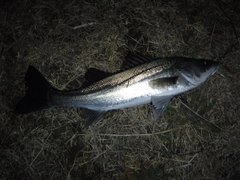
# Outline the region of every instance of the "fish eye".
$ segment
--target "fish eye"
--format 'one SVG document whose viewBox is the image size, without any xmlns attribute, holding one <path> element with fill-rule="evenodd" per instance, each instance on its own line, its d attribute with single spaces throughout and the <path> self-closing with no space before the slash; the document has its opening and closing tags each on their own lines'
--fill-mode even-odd
<svg viewBox="0 0 240 180">
<path fill-rule="evenodd" d="M 207 61 L 203 61 L 203 64 L 206 65 L 207 65 Z"/>
</svg>

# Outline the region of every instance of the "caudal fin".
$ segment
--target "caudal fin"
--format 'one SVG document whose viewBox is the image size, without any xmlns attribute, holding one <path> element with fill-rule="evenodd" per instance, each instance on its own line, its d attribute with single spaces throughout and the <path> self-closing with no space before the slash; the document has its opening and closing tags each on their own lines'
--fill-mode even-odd
<svg viewBox="0 0 240 180">
<path fill-rule="evenodd" d="M 48 95 L 49 91 L 53 88 L 51 86 L 44 77 L 37 69 L 30 65 L 25 76 L 25 88 L 26 92 L 25 93 L 25 97 L 23 97 L 17 105 L 15 111 L 16 113 L 21 114 L 28 113 L 39 110 L 44 109 L 49 107 L 48 104 Z"/>
</svg>

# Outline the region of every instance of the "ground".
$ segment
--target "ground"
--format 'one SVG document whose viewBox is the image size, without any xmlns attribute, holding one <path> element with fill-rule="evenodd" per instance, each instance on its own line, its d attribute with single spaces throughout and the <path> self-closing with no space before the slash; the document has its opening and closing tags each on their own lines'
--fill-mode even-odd
<svg viewBox="0 0 240 180">
<path fill-rule="evenodd" d="M 117 179 L 121 180 L 154 179 L 240 179 L 240 111 L 240 60 L 239 38 L 240 28 L 240 3 L 236 0 L 205 0 L 195 1 L 187 0 L 153 1 L 139 0 L 135 1 L 125 0 L 121 1 L 113 0 L 94 1 L 90 0 L 40 1 L 36 0 L 10 1 L 3 0 L 0 6 L 0 56 L 1 60 L 0 89 L 1 94 L 0 109 L 0 179 Z M 17 103 L 24 95 L 24 77 L 29 65 L 36 67 L 53 86 L 61 90 L 68 90 L 80 87 L 87 69 L 91 67 L 110 72 L 118 71 L 128 51 L 135 51 L 160 57 L 170 57 L 177 56 L 215 60 L 221 64 L 219 70 L 205 83 L 194 90 L 183 94 L 186 103 L 178 98 L 172 100 L 163 116 L 157 122 L 153 122 L 152 105 L 147 105 L 108 112 L 96 125 L 84 128 L 85 119 L 81 116 L 81 108 L 55 108 L 24 115 L 15 115 L 14 110 Z"/>
</svg>

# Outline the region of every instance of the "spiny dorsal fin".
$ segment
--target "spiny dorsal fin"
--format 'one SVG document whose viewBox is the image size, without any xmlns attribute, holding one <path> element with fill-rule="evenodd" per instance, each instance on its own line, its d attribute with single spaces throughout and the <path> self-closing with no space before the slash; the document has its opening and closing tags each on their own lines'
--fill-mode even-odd
<svg viewBox="0 0 240 180">
<path fill-rule="evenodd" d="M 83 82 L 82 87 L 84 88 L 92 84 L 105 78 L 109 76 L 113 75 L 113 73 L 106 72 L 93 68 L 89 68 L 85 74 L 85 78 L 86 80 L 87 81 Z"/>
<path fill-rule="evenodd" d="M 159 58 L 154 57 L 150 55 L 144 55 L 138 52 L 129 52 L 125 58 L 125 60 L 122 65 L 121 70 L 126 70 L 137 66 L 140 65 L 144 64 L 144 63 L 158 59 Z"/>
</svg>

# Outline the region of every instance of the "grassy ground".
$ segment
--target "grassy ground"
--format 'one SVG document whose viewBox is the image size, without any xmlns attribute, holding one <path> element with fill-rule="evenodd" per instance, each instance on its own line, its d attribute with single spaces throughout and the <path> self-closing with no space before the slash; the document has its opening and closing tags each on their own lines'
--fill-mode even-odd
<svg viewBox="0 0 240 180">
<path fill-rule="evenodd" d="M 147 179 L 240 179 L 240 111 L 240 79 L 240 51 L 236 36 L 240 31 L 240 2 L 232 0 L 217 1 L 209 0 L 193 1 L 189 0 L 151 1 L 142 0 L 132 1 L 103 0 L 99 1 L 75 1 L 71 0 L 59 1 L 35 1 L 26 0 L 22 1 L 1 1 L 0 10 L 0 50 L 1 55 L 0 78 L 0 118 L 0 179 L 124 179 L 128 180 Z M 183 105 L 179 99 L 173 99 L 163 116 L 155 124 L 149 105 L 109 112 L 95 125 L 88 128 L 82 128 L 85 121 L 81 116 L 81 109 L 75 108 L 57 108 L 20 116 L 14 114 L 14 106 L 24 94 L 24 76 L 29 64 L 39 69 L 54 87 L 61 89 L 71 89 L 80 85 L 88 68 L 93 67 L 103 70 L 113 72 L 119 69 L 128 51 L 137 51 L 161 57 L 176 56 L 211 59 L 218 61 L 229 69 L 222 68 L 204 84 L 197 89 L 183 95 L 194 113 Z M 194 114 L 199 113 L 204 119 Z"/>
</svg>

